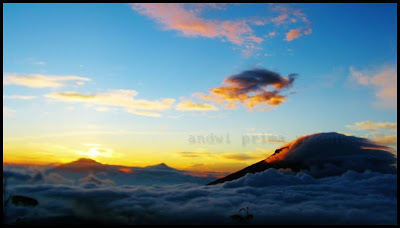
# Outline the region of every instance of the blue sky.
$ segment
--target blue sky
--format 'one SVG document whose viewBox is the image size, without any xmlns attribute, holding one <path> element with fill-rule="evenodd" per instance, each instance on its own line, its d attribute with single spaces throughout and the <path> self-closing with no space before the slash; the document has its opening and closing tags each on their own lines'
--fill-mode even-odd
<svg viewBox="0 0 400 228">
<path fill-rule="evenodd" d="M 120 158 L 96 157 L 110 163 L 149 164 L 165 159 L 183 168 L 187 162 L 171 155 L 178 151 L 199 151 L 203 153 L 234 153 L 257 154 L 254 159 L 266 156 L 255 151 L 277 148 L 279 144 L 241 146 L 240 139 L 243 134 L 264 132 L 284 136 L 287 142 L 299 136 L 317 132 L 336 131 L 371 138 L 393 147 L 398 141 L 392 126 L 397 126 L 397 4 L 273 4 L 181 5 L 163 6 L 116 4 L 3 4 L 3 79 L 13 75 L 13 81 L 3 81 L 3 110 L 5 149 L 9 161 L 28 161 L 21 149 L 37 155 L 45 150 L 56 159 L 58 152 L 43 148 L 50 144 L 56 148 L 64 148 L 65 161 L 76 159 L 76 149 L 87 142 L 98 144 L 120 154 Z M 292 85 L 280 93 L 286 98 L 280 105 L 267 105 L 270 110 L 249 112 L 249 108 L 239 103 L 237 109 L 229 109 L 211 100 L 202 100 L 192 94 L 198 93 L 207 94 L 209 90 L 223 85 L 224 78 L 255 68 L 263 68 L 279 73 L 285 80 L 291 72 L 299 74 Z M 126 106 L 85 100 L 82 96 L 110 93 L 123 89 L 136 91 L 135 99 L 159 102 L 139 113 L 126 112 Z M 25 79 L 33 74 L 55 77 L 70 75 L 80 77 L 64 81 L 79 81 L 83 84 L 68 84 L 57 86 L 31 87 L 25 83 L 14 79 Z M 229 145 L 189 145 L 187 141 L 189 134 L 227 133 L 237 140 Z M 199 110 L 191 106 L 185 111 L 176 110 L 177 104 L 188 100 L 201 104 L 211 105 Z M 71 94 L 64 96 L 63 92 L 73 92 L 81 98 L 73 100 Z M 250 163 L 254 160 L 225 161 L 227 167 L 231 162 Z M 72 132 L 94 131 L 82 137 Z M 23 136 L 31 138 L 15 146 Z M 225 25 L 231 25 L 233 29 L 219 30 Z M 300 33 L 288 39 L 297 28 Z M 184 13 L 176 15 L 169 13 L 174 10 Z M 189 17 L 194 23 L 184 24 Z M 19 96 L 35 96 L 27 100 Z M 175 99 L 171 105 L 165 99 Z M 68 136 L 57 136 L 69 131 Z M 132 148 L 143 152 L 131 152 Z M 125 160 L 143 161 L 134 163 Z M 38 139 L 39 135 L 48 135 Z"/>
</svg>

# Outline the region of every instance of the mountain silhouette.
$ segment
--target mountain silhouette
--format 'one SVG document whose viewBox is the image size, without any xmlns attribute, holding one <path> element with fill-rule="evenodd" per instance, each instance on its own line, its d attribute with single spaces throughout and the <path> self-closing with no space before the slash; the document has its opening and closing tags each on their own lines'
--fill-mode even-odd
<svg viewBox="0 0 400 228">
<path fill-rule="evenodd" d="M 289 164 L 285 164 L 284 162 L 274 163 L 268 163 L 264 160 L 261 161 L 256 163 L 236 172 L 207 184 L 208 185 L 213 185 L 223 183 L 227 181 L 230 181 L 238 179 L 244 176 L 249 173 L 254 173 L 261 172 L 267 169 L 272 168 L 278 169 L 281 168 L 289 166 Z M 290 166 L 295 170 L 299 171 L 301 166 L 293 164 Z"/>
<path fill-rule="evenodd" d="M 160 163 L 160 164 L 148 166 L 144 168 L 146 169 L 150 169 L 163 170 L 167 171 L 168 170 L 175 170 L 175 169 L 170 167 L 164 163 Z"/>
<path fill-rule="evenodd" d="M 46 174 L 57 173 L 68 179 L 83 180 L 94 180 L 91 182 L 96 182 L 97 179 L 106 179 L 111 180 L 117 184 L 132 184 L 136 185 L 143 184 L 147 185 L 158 184 L 166 184 L 186 182 L 205 184 L 216 177 L 198 177 L 187 171 L 175 169 L 163 163 L 142 167 L 138 167 L 126 166 L 103 164 L 88 158 L 81 158 L 75 161 L 59 165 L 45 171 Z M 93 176 L 87 176 L 89 175 L 95 175 Z"/>
<path fill-rule="evenodd" d="M 275 153 L 263 160 L 227 176 L 208 183 L 208 185 L 213 185 L 235 180 L 240 178 L 249 173 L 254 173 L 261 172 L 269 168 L 282 169 L 289 169 L 295 172 L 303 171 L 316 178 L 340 175 L 350 170 L 361 172 L 368 170 L 384 173 L 396 173 L 397 157 L 389 151 L 393 150 L 388 147 L 380 145 L 367 139 L 353 136 L 348 136 L 333 132 L 327 133 L 318 133 L 301 137 L 296 139 L 280 148 L 275 150 Z"/>
<path fill-rule="evenodd" d="M 102 164 L 92 159 L 85 158 L 81 158 L 77 160 L 72 162 L 60 165 L 52 169 L 55 171 L 72 172 L 85 172 L 89 171 L 94 172 L 99 172 L 106 171 L 110 168 L 108 167 L 110 166 Z"/>
</svg>

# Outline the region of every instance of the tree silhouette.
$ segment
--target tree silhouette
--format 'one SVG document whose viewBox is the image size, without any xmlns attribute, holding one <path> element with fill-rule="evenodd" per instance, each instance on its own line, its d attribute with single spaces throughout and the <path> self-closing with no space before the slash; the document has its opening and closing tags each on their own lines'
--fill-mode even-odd
<svg viewBox="0 0 400 228">
<path fill-rule="evenodd" d="M 254 216 L 251 214 L 249 214 L 249 210 L 247 206 L 246 208 L 242 208 L 240 209 L 238 214 L 231 215 L 230 218 L 235 221 L 241 223 L 248 223 L 252 220 Z M 244 216 L 243 214 L 242 216 L 241 211 L 245 211 L 246 213 Z"/>
<path fill-rule="evenodd" d="M 3 218 L 4 218 L 3 222 L 5 222 L 6 214 L 6 209 L 8 205 L 9 202 L 11 201 L 12 204 L 16 206 L 28 206 L 35 207 L 40 203 L 35 199 L 27 196 L 19 195 L 15 195 L 9 194 L 7 198 L 6 194 L 6 186 L 7 178 L 3 178 Z M 17 219 L 16 217 L 16 222 L 20 221 L 22 219 L 18 217 Z"/>
</svg>

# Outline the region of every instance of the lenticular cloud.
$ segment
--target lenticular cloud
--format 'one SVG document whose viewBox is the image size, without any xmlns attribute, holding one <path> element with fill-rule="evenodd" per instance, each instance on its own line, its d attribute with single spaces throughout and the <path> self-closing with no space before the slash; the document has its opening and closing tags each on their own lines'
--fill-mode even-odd
<svg viewBox="0 0 400 228">
<path fill-rule="evenodd" d="M 390 152 L 392 149 L 388 147 L 379 145 L 366 139 L 353 136 L 348 136 L 332 132 L 330 133 L 319 133 L 301 137 L 282 147 L 283 148 L 280 152 L 268 157 L 265 161 L 269 163 L 282 163 L 282 168 L 291 168 L 294 170 L 304 170 L 315 177 L 322 177 L 339 175 L 351 170 L 362 172 L 368 170 L 384 173 L 396 173 L 396 158 L 394 154 Z"/>
</svg>

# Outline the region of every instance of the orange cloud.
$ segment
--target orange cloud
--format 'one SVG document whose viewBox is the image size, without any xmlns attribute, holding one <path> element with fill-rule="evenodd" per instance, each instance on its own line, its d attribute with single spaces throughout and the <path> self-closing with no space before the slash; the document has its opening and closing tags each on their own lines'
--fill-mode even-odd
<svg viewBox="0 0 400 228">
<path fill-rule="evenodd" d="M 350 67 L 350 79 L 357 82 L 359 84 L 373 88 L 375 91 L 375 96 L 379 99 L 379 103 L 376 105 L 387 108 L 393 108 L 391 109 L 397 108 L 397 64 L 392 66 L 383 66 L 376 70 L 371 70 L 357 71 L 354 67 Z"/>
<path fill-rule="evenodd" d="M 298 38 L 303 35 L 310 35 L 312 32 L 311 26 L 311 22 L 301 10 L 297 9 L 295 9 L 287 5 L 279 4 L 277 4 L 272 7 L 272 11 L 275 11 L 280 12 L 280 16 L 270 19 L 274 23 L 278 26 L 282 24 L 291 24 L 289 23 L 295 24 L 299 27 L 295 29 L 290 29 L 286 34 L 286 41 L 291 41 Z"/>
<path fill-rule="evenodd" d="M 209 4 L 204 5 L 200 4 L 193 5 L 193 4 L 161 3 L 153 4 L 155 3 L 131 3 L 132 9 L 155 20 L 164 26 L 164 29 L 181 31 L 184 36 L 200 36 L 210 38 L 225 38 L 232 43 L 239 45 L 254 42 L 258 43 L 263 42 L 261 38 L 254 35 L 252 28 L 243 20 L 210 20 L 200 17 L 200 14 L 206 6 L 216 9 L 219 8 Z"/>
<path fill-rule="evenodd" d="M 283 24 L 285 20 L 289 17 L 287 13 L 284 13 L 282 14 L 277 17 L 271 19 L 271 21 L 277 24 L 278 25 L 282 24 L 282 22 Z"/>
<path fill-rule="evenodd" d="M 286 35 L 286 41 L 291 41 L 301 36 L 300 29 L 291 29 Z"/>
<path fill-rule="evenodd" d="M 128 168 L 119 168 L 118 170 L 124 173 L 131 173 L 134 171 L 132 169 Z"/>
<path fill-rule="evenodd" d="M 226 85 L 210 89 L 208 94 L 198 93 L 192 94 L 200 99 L 212 101 L 217 104 L 221 104 L 226 103 L 224 108 L 229 109 L 233 109 L 237 108 L 237 104 L 240 103 L 247 107 L 250 111 L 257 106 L 276 106 L 282 103 L 286 100 L 286 97 L 280 94 L 281 90 L 288 88 L 291 86 L 295 78 L 296 74 L 292 74 L 287 77 L 283 77 L 277 73 L 264 69 L 255 69 L 242 72 L 238 74 L 230 76 L 222 82 Z M 273 87 L 272 91 L 268 90 L 267 87 Z M 268 108 L 260 109 L 265 110 Z"/>
<path fill-rule="evenodd" d="M 218 38 L 223 41 L 227 41 L 237 45 L 244 55 L 248 56 L 261 49 L 260 44 L 264 41 L 261 35 L 257 35 L 251 26 L 263 26 L 269 23 L 272 23 L 277 26 L 284 24 L 291 24 L 295 23 L 302 28 L 307 35 L 311 33 L 311 23 L 301 11 L 288 6 L 276 4 L 269 7 L 272 12 L 278 12 L 279 15 L 272 17 L 258 17 L 235 19 L 226 20 L 206 18 L 201 15 L 205 9 L 220 10 L 225 8 L 226 4 L 205 4 L 171 3 L 132 3 L 131 8 L 135 11 L 152 19 L 162 25 L 164 30 L 175 30 L 181 32 L 182 35 L 188 37 L 195 37 Z M 270 36 L 271 37 L 277 33 L 273 32 Z M 299 34 L 296 38 L 302 34 Z"/>
</svg>

